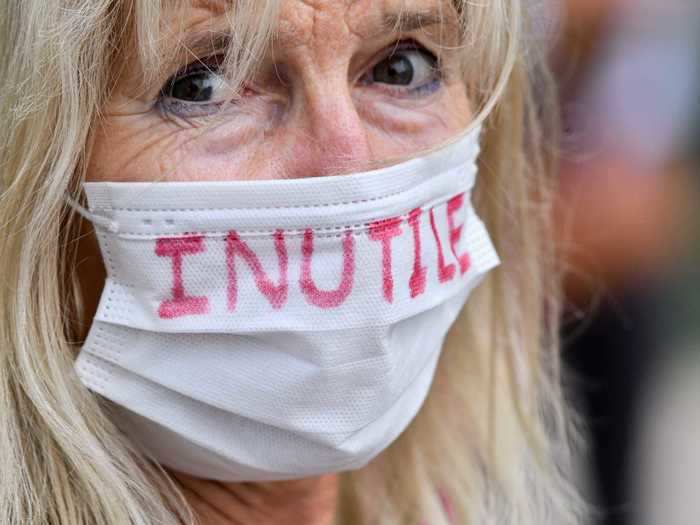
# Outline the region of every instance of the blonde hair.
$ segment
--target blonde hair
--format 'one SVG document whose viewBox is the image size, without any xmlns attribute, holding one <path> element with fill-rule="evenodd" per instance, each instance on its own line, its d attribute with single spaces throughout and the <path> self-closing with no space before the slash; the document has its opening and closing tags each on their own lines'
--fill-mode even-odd
<svg viewBox="0 0 700 525">
<path fill-rule="evenodd" d="M 582 508 L 571 483 L 571 424 L 560 387 L 558 324 L 560 309 L 560 275 L 551 241 L 549 210 L 554 167 L 547 137 L 556 127 L 556 111 L 540 103 L 550 99 L 547 74 L 539 74 L 536 105 L 531 82 L 540 60 L 524 43 L 527 21 L 519 0 L 491 0 L 482 3 L 454 0 L 462 21 L 465 83 L 486 124 L 475 205 L 490 232 L 503 262 L 474 292 L 447 340 L 430 396 L 411 426 L 391 447 L 362 470 L 343 474 L 337 524 L 473 524 L 564 525 L 582 522 Z M 64 195 L 78 193 L 90 153 L 91 134 L 118 75 L 120 56 L 134 42 L 145 72 L 155 71 L 160 60 L 158 45 L 162 5 L 157 0 L 9 0 L 0 4 L 0 157 L 2 193 L 0 200 L 0 253 L 3 264 L 0 321 L 0 522 L 9 524 L 42 523 L 98 525 L 194 522 L 181 494 L 163 471 L 145 460 L 114 427 L 102 402 L 80 385 L 72 368 L 76 350 L 75 327 L 82 313 L 76 273 L 77 221 L 65 204 Z M 230 20 L 236 36 L 226 59 L 234 83 L 249 74 L 270 39 L 276 11 L 276 1 L 239 1 Z"/>
</svg>

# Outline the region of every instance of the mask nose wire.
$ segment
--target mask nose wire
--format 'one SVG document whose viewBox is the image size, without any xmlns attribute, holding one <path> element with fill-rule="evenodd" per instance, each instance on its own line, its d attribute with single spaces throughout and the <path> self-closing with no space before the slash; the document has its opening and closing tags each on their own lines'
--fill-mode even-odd
<svg viewBox="0 0 700 525">
<path fill-rule="evenodd" d="M 118 222 L 114 220 L 92 212 L 87 209 L 66 193 L 64 198 L 68 205 L 76 212 L 84 218 L 92 223 L 105 229 L 114 234 L 118 233 L 120 229 Z"/>
</svg>

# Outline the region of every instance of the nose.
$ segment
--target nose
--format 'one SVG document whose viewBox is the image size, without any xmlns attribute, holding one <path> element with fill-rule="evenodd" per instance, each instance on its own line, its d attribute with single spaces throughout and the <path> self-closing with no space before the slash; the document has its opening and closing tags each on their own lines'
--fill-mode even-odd
<svg viewBox="0 0 700 525">
<path fill-rule="evenodd" d="M 367 125 L 363 120 L 352 96 L 351 88 L 345 75 L 305 78 L 298 98 L 299 102 L 288 130 L 292 141 L 287 169 L 288 176 L 296 178 L 303 177 L 336 175 L 365 169 L 373 159 L 368 133 Z"/>
</svg>

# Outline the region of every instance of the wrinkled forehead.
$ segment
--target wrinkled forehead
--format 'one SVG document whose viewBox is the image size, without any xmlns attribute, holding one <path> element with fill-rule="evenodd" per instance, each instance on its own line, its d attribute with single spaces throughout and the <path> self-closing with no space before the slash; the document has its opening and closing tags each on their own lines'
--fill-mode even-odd
<svg viewBox="0 0 700 525">
<path fill-rule="evenodd" d="M 326 35 L 333 31 L 355 36 L 361 39 L 370 39 L 398 30 L 411 31 L 422 27 L 427 29 L 441 22 L 455 19 L 453 9 L 446 9 L 451 4 L 444 0 L 328 0 L 314 1 L 293 0 L 282 2 L 277 30 L 280 37 L 289 36 L 304 42 L 313 36 Z"/>
<path fill-rule="evenodd" d="M 302 44 L 314 37 L 336 38 L 345 34 L 365 38 L 372 38 L 398 30 L 411 31 L 420 28 L 429 28 L 439 24 L 452 25 L 457 23 L 458 16 L 452 0 L 279 0 L 275 1 L 255 0 L 256 6 L 262 11 L 260 4 L 271 4 L 275 11 L 273 33 L 275 42 L 280 45 Z M 237 10 L 241 10 L 243 2 L 230 0 L 188 0 L 179 2 L 179 9 L 169 10 L 165 13 L 170 22 L 170 27 L 206 30 L 208 25 L 213 30 L 224 31 L 231 23 L 236 21 Z"/>
<path fill-rule="evenodd" d="M 450 7 L 454 10 L 454 3 L 450 0 L 277 0 L 272 2 L 277 5 L 280 12 L 287 17 L 298 17 L 328 14 L 348 16 L 360 19 L 388 13 L 404 12 L 422 12 L 427 13 L 444 10 Z M 220 14 L 235 9 L 242 2 L 233 0 L 183 0 L 179 4 Z M 265 0 L 257 0 L 258 3 L 265 3 Z"/>
</svg>

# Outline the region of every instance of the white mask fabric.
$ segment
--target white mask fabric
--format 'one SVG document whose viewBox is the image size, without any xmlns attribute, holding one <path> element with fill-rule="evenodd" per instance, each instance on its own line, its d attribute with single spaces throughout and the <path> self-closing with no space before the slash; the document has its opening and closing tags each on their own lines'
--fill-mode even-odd
<svg viewBox="0 0 700 525">
<path fill-rule="evenodd" d="M 74 366 L 86 387 L 115 403 L 115 422 L 129 438 L 162 465 L 198 477 L 230 482 L 285 480 L 360 468 L 390 445 L 416 416 L 430 388 L 445 337 L 472 291 L 500 261 L 484 225 L 472 207 L 471 194 L 476 178 L 480 131 L 477 127 L 456 141 L 425 155 L 386 168 L 345 175 L 262 181 L 120 183 L 85 182 L 89 211 L 81 210 L 93 222 L 108 276 L 92 326 Z"/>
</svg>

